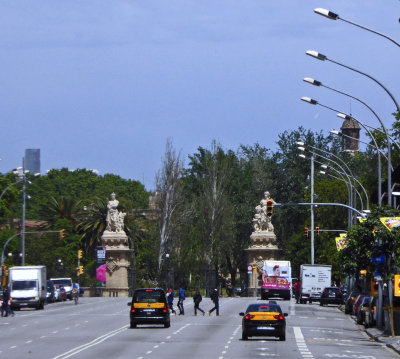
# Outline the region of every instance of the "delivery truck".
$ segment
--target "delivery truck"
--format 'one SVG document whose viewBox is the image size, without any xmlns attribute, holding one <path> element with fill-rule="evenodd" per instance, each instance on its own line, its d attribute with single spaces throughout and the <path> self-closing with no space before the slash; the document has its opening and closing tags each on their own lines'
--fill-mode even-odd
<svg viewBox="0 0 400 359">
<path fill-rule="evenodd" d="M 43 309 L 46 298 L 47 289 L 46 286 L 46 266 L 16 266 L 9 269 L 9 279 L 10 299 L 11 309 L 18 309 L 28 307 L 39 309 Z"/>
<path fill-rule="evenodd" d="M 324 288 L 331 286 L 331 272 L 332 268 L 331 265 L 307 264 L 303 264 L 300 268 L 300 303 L 303 304 L 307 302 L 311 303 L 314 301 L 319 301 Z"/>
<path fill-rule="evenodd" d="M 277 297 L 284 299 L 289 300 L 291 295 L 291 284 L 292 280 L 291 273 L 291 266 L 290 261 L 276 260 L 268 260 L 263 262 L 262 276 L 261 299 L 267 299 Z"/>
</svg>

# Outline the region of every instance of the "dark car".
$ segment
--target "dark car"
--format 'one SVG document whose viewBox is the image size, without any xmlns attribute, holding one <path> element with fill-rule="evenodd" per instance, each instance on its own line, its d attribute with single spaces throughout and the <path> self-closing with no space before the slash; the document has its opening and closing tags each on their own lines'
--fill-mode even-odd
<svg viewBox="0 0 400 359">
<path fill-rule="evenodd" d="M 365 313 L 365 327 L 372 327 L 376 325 L 376 304 L 377 298 L 375 297 L 371 297 L 371 299 L 369 303 L 368 309 Z"/>
<path fill-rule="evenodd" d="M 357 317 L 359 309 L 361 305 L 363 298 L 367 296 L 364 294 L 360 294 L 355 301 L 353 307 L 353 314 Z"/>
<path fill-rule="evenodd" d="M 132 302 L 127 304 L 131 306 L 130 315 L 130 328 L 136 328 L 138 324 L 163 324 L 165 328 L 170 327 L 170 314 L 164 290 L 159 288 L 143 288 L 141 289 L 136 289 L 134 293 L 133 292 Z"/>
<path fill-rule="evenodd" d="M 347 297 L 345 303 L 345 313 L 348 314 L 352 314 L 353 312 L 353 306 L 356 299 L 360 293 L 357 291 L 352 291 Z"/>
<path fill-rule="evenodd" d="M 371 297 L 367 296 L 365 296 L 362 300 L 360 305 L 358 311 L 356 319 L 357 324 L 364 324 L 366 320 L 365 319 L 368 314 L 369 308 L 369 304 L 371 300 Z"/>
<path fill-rule="evenodd" d="M 51 280 L 47 280 L 47 286 L 46 299 L 47 303 L 54 303 L 56 300 L 56 289 L 52 281 Z"/>
<path fill-rule="evenodd" d="M 242 312 L 238 315 L 243 316 L 242 323 L 242 339 L 247 341 L 248 337 L 257 336 L 272 336 L 279 337 L 279 340 L 285 341 L 286 337 L 286 322 L 285 317 L 289 315 L 283 312 L 278 304 L 273 304 L 269 302 L 262 303 L 250 304 L 244 313 Z"/>
<path fill-rule="evenodd" d="M 341 290 L 337 287 L 327 287 L 323 289 L 320 299 L 320 305 L 322 306 L 325 304 L 343 304 L 343 295 Z"/>
</svg>

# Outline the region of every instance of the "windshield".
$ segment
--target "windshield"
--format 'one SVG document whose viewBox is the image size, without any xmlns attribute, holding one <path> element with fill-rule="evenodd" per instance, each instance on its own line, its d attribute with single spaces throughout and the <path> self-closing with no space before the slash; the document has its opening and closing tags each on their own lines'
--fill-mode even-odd
<svg viewBox="0 0 400 359">
<path fill-rule="evenodd" d="M 55 285 L 72 286 L 72 283 L 70 279 L 53 279 L 52 281 Z"/>
<path fill-rule="evenodd" d="M 12 282 L 12 290 L 33 290 L 37 288 L 37 282 L 33 280 L 31 281 L 16 281 Z"/>
<path fill-rule="evenodd" d="M 146 291 L 139 291 L 135 292 L 133 298 L 133 302 L 140 303 L 154 303 L 165 302 L 166 298 L 164 292 L 159 290 L 148 290 Z"/>
</svg>

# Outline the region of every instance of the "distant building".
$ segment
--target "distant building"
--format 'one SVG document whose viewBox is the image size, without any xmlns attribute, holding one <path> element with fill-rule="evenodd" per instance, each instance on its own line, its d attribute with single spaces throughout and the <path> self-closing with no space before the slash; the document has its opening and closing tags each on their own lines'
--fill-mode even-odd
<svg viewBox="0 0 400 359">
<path fill-rule="evenodd" d="M 31 174 L 40 173 L 40 149 L 26 149 L 25 152 L 25 169 L 29 171 Z"/>
</svg>

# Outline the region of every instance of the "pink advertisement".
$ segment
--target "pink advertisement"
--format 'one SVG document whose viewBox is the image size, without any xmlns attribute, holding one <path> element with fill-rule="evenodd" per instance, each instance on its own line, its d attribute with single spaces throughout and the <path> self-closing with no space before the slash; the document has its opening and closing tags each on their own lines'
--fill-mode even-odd
<svg viewBox="0 0 400 359">
<path fill-rule="evenodd" d="M 262 274 L 262 288 L 267 289 L 277 289 L 290 290 L 291 280 L 291 268 L 284 266 L 275 265 L 273 266 L 264 266 Z"/>
</svg>

